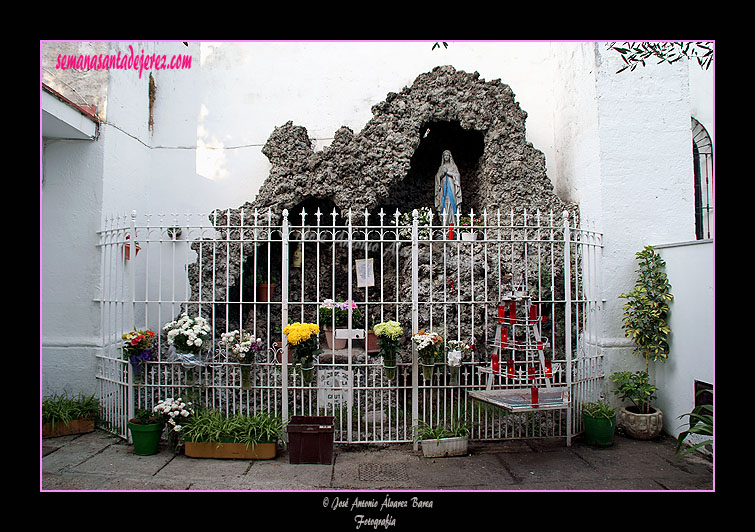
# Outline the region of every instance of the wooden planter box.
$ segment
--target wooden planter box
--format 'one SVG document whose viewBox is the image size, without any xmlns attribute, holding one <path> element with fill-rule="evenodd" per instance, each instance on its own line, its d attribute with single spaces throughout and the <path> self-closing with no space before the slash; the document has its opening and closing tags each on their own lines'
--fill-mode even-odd
<svg viewBox="0 0 755 532">
<path fill-rule="evenodd" d="M 274 459 L 277 454 L 277 447 L 276 443 L 261 443 L 247 446 L 247 443 L 229 442 L 195 442 L 185 441 L 185 453 L 186 457 L 201 458 L 230 459 L 261 460 Z"/>
<path fill-rule="evenodd" d="M 43 438 L 57 437 L 60 436 L 93 432 L 95 423 L 93 419 L 80 418 L 71 421 L 67 424 L 62 422 L 51 423 L 42 423 L 42 434 Z"/>
</svg>

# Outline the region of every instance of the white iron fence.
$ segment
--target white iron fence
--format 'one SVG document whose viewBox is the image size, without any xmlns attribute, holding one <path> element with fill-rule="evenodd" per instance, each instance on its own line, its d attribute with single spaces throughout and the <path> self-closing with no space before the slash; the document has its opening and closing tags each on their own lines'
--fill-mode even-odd
<svg viewBox="0 0 755 532">
<path fill-rule="evenodd" d="M 126 420 L 139 408 L 148 408 L 164 397 L 188 396 L 208 407 L 229 413 L 265 410 L 289 419 L 293 415 L 334 415 L 336 443 L 412 442 L 414 426 L 421 421 L 431 425 L 464 422 L 471 424 L 473 440 L 551 437 L 571 438 L 581 431 L 580 404 L 599 398 L 602 355 L 597 340 L 601 307 L 597 282 L 602 245 L 600 233 L 580 226 L 570 214 L 470 214 L 472 227 L 425 225 L 417 213 L 355 217 L 317 211 L 293 215 L 236 211 L 213 212 L 211 220 L 203 215 L 144 216 L 138 223 L 136 213 L 107 219 L 100 234 L 102 276 L 100 304 L 104 347 L 98 359 L 99 396 L 105 409 L 105 426 L 127 438 Z M 196 363 L 175 360 L 161 328 L 184 311 L 206 317 L 212 326 L 212 348 Z M 335 325 L 335 341 L 345 345 L 328 345 L 323 333 L 315 378 L 309 383 L 298 366 L 292 365 L 282 327 L 293 321 L 317 322 L 322 330 Z M 473 346 L 457 370 L 441 363 L 429 379 L 424 378 L 410 335 L 421 330 L 434 330 L 447 340 L 459 340 Z M 536 325 L 540 351 L 528 352 L 529 337 L 511 338 L 510 351 L 500 350 L 501 305 L 514 294 L 525 295 L 533 307 L 519 307 L 521 324 Z M 238 328 L 262 339 L 265 349 L 255 358 L 250 387 L 242 387 L 240 366 L 229 358 L 219 335 Z M 394 379 L 389 379 L 370 331 L 373 325 L 386 320 L 400 321 L 405 333 Z M 157 332 L 153 359 L 139 380 L 123 355 L 121 335 L 136 328 Z M 548 391 L 560 390 L 563 402 L 552 407 L 545 402 L 512 408 L 481 399 L 480 392 Z M 348 311 L 344 325 L 321 318 L 319 309 L 326 299 L 355 302 L 359 312 Z M 492 371 L 493 355 L 500 355 L 497 371 Z"/>
</svg>

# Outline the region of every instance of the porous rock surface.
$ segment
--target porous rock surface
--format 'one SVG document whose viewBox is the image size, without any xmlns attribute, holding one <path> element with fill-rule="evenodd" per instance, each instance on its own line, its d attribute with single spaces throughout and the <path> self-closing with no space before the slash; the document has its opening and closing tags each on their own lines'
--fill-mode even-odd
<svg viewBox="0 0 755 532">
<path fill-rule="evenodd" d="M 526 141 L 525 122 L 527 115 L 519 106 L 510 87 L 497 80 L 485 81 L 476 72 L 471 74 L 444 65 L 418 76 L 413 84 L 397 93 L 388 93 L 386 100 L 372 107 L 373 117 L 357 135 L 345 126 L 336 131 L 331 145 L 315 153 L 305 128 L 289 122 L 275 129 L 262 150 L 272 164 L 272 168 L 256 199 L 243 207 L 248 210 L 273 211 L 277 216 L 285 209 L 291 209 L 308 197 L 330 199 L 341 212 L 351 211 L 359 217 L 364 211 L 373 212 L 391 195 L 391 189 L 401 185 L 409 172 L 412 158 L 420 143 L 422 127 L 437 121 L 458 122 L 462 129 L 480 131 L 484 136 L 484 149 L 473 177 L 475 193 L 464 205 L 465 212 L 470 208 L 491 212 L 523 209 L 560 212 L 568 207 L 554 194 L 552 183 L 546 175 L 545 155 Z M 430 184 L 435 174 L 427 175 Z"/>
</svg>

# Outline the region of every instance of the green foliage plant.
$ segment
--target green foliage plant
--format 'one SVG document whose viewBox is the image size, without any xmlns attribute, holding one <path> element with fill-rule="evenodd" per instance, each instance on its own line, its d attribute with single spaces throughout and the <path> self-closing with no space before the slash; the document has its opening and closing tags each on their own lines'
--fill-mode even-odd
<svg viewBox="0 0 755 532">
<path fill-rule="evenodd" d="M 649 383 L 648 373 L 640 371 L 635 372 L 621 371 L 611 375 L 610 379 L 617 385 L 617 389 L 613 392 L 618 395 L 624 400 L 628 399 L 633 403 L 640 413 L 646 414 L 650 412 L 650 405 L 655 396 L 657 387 Z"/>
<path fill-rule="evenodd" d="M 583 403 L 583 414 L 593 418 L 603 418 L 611 420 L 615 414 L 615 409 L 602 401 L 598 401 L 594 402 Z"/>
<path fill-rule="evenodd" d="M 470 425 L 465 421 L 457 420 L 450 425 L 440 424 L 433 426 L 423 421 L 419 421 L 414 428 L 414 441 L 434 439 L 439 440 L 445 438 L 452 438 L 469 436 L 471 429 Z"/>
<path fill-rule="evenodd" d="M 345 301 L 341 299 L 336 300 L 326 299 L 318 310 L 320 321 L 323 327 L 330 327 L 334 322 L 336 327 L 342 328 L 348 326 L 348 318 L 349 308 L 352 312 L 352 326 L 356 328 L 362 322 L 362 315 L 357 305 L 351 300 Z"/>
<path fill-rule="evenodd" d="M 238 413 L 233 415 L 229 415 L 209 409 L 203 409 L 198 411 L 184 423 L 183 433 L 185 441 L 200 442 L 213 442 L 220 443 L 224 442 L 245 443 L 248 447 L 260 443 L 274 443 L 279 439 L 285 426 L 282 418 L 264 411 L 248 414 Z"/>
<path fill-rule="evenodd" d="M 713 406 L 709 404 L 701 404 L 694 408 L 690 413 L 679 416 L 679 419 L 689 416 L 688 429 L 680 433 L 677 438 L 677 445 L 675 451 L 679 458 L 693 451 L 709 445 L 712 447 L 713 443 Z M 681 452 L 683 442 L 692 434 L 703 436 L 708 436 L 711 438 L 695 444 Z M 698 395 L 703 393 L 710 392 L 710 390 L 704 389 L 698 391 Z"/>
<path fill-rule="evenodd" d="M 669 353 L 668 338 L 671 330 L 668 324 L 669 303 L 674 299 L 670 291 L 671 286 L 665 272 L 665 262 L 651 246 L 647 246 L 635 255 L 639 262 L 637 271 L 638 275 L 633 291 L 622 294 L 618 297 L 628 299 L 624 305 L 623 326 L 626 337 L 631 338 L 635 345 L 635 353 L 644 357 L 646 362 L 645 373 L 648 373 L 649 361 L 665 361 Z"/>
<path fill-rule="evenodd" d="M 60 394 L 55 394 L 44 399 L 42 403 L 42 423 L 51 423 L 54 429 L 55 423 L 64 423 L 67 427 L 72 420 L 80 419 L 96 419 L 100 410 L 100 401 L 93 395 L 88 396 L 80 393 L 76 396 L 69 396 L 67 392 Z"/>
<path fill-rule="evenodd" d="M 151 410 L 147 409 L 136 409 L 134 418 L 133 418 L 128 421 L 134 424 L 146 425 L 153 424 L 162 423 L 160 416 L 156 414 Z"/>
</svg>

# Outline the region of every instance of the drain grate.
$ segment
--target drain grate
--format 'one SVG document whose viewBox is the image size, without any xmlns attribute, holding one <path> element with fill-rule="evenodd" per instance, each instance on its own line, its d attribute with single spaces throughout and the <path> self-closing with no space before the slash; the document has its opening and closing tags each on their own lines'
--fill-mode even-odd
<svg viewBox="0 0 755 532">
<path fill-rule="evenodd" d="M 359 481 L 391 481 L 408 480 L 405 464 L 376 463 L 359 464 Z"/>
</svg>

